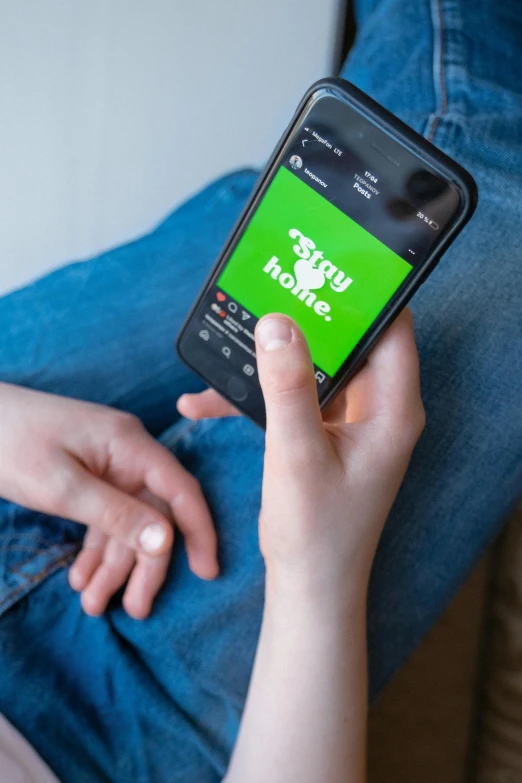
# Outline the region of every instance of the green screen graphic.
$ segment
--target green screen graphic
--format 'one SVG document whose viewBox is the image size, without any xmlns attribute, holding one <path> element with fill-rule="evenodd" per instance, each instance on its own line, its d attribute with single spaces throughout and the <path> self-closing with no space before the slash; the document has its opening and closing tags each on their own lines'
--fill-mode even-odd
<svg viewBox="0 0 522 783">
<path fill-rule="evenodd" d="M 270 312 L 284 312 L 298 323 L 307 338 L 314 363 L 331 377 L 335 374 L 412 268 L 409 264 L 285 168 L 280 168 L 216 284 L 258 318 Z"/>
</svg>

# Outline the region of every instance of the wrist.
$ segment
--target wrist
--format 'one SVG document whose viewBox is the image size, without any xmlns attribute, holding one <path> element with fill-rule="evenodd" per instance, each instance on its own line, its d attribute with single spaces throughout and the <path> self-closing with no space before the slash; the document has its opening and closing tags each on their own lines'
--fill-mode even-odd
<svg viewBox="0 0 522 783">
<path fill-rule="evenodd" d="M 302 592 L 275 589 L 272 583 L 267 583 L 261 638 L 266 653 L 274 666 L 279 662 L 286 671 L 291 661 L 299 665 L 301 671 L 317 672 L 318 662 L 338 660 L 348 654 L 364 670 L 366 658 L 367 618 L 366 591 L 355 591 L 349 596 L 307 596 Z"/>
<path fill-rule="evenodd" d="M 265 612 L 289 617 L 307 619 L 317 618 L 323 622 L 330 618 L 337 622 L 347 618 L 366 614 L 367 594 L 369 578 L 369 571 L 363 570 L 357 574 L 352 571 L 350 575 L 336 578 L 331 574 L 320 578 L 317 573 L 313 575 L 289 573 L 282 574 L 267 567 L 265 589 Z"/>
</svg>

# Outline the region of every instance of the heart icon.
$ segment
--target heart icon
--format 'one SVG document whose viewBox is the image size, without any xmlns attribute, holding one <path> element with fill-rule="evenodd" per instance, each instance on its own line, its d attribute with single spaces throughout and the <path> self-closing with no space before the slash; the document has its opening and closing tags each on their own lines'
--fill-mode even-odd
<svg viewBox="0 0 522 783">
<path fill-rule="evenodd" d="M 222 302 L 226 300 L 226 296 L 223 293 L 219 292 L 216 295 L 216 299 L 217 297 L 218 301 Z"/>
<path fill-rule="evenodd" d="M 319 288 L 323 286 L 325 281 L 325 277 L 323 272 L 311 266 L 311 265 L 306 259 L 299 259 L 294 266 L 294 272 L 298 286 L 304 290 L 311 290 Z"/>
</svg>

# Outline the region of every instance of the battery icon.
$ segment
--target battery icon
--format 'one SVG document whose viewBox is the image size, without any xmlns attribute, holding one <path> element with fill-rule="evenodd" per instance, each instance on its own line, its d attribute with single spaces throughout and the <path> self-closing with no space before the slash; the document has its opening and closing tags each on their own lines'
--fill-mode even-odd
<svg viewBox="0 0 522 783">
<path fill-rule="evenodd" d="M 437 230 L 439 229 L 439 225 L 434 221 L 433 220 L 429 220 L 428 224 L 432 229 Z"/>
</svg>

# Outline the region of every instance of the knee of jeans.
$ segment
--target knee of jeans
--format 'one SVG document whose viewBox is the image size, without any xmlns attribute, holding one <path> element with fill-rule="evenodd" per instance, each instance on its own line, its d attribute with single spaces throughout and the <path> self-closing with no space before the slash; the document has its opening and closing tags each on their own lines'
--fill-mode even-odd
<svg viewBox="0 0 522 783">
<path fill-rule="evenodd" d="M 434 33 L 429 2 L 408 3 L 403 0 L 380 0 L 380 2 L 360 3 L 357 38 L 341 71 L 341 76 L 352 82 L 420 133 L 425 131 L 430 117 L 437 109 L 437 98 L 433 71 L 434 53 Z"/>
<path fill-rule="evenodd" d="M 171 213 L 158 225 L 156 232 L 167 232 L 176 230 L 180 221 L 189 220 L 194 217 L 202 218 L 206 215 L 210 217 L 217 207 L 230 206 L 238 215 L 250 194 L 258 176 L 258 172 L 250 169 L 244 169 L 232 172 L 219 178 L 204 188 Z"/>
</svg>

